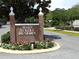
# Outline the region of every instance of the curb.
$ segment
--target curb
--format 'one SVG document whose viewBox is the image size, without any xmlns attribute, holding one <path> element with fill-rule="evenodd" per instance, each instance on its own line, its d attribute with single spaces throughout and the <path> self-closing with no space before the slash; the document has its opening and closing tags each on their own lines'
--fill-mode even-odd
<svg viewBox="0 0 79 59">
<path fill-rule="evenodd" d="M 55 43 L 55 46 L 52 48 L 46 49 L 42 49 L 36 50 L 38 49 L 33 50 L 29 50 L 25 51 L 26 50 L 22 51 L 16 50 L 11 50 L 0 48 L 0 52 L 13 54 L 32 54 L 43 53 L 47 52 L 54 51 L 60 48 L 60 46 L 57 42 L 53 42 Z"/>
</svg>

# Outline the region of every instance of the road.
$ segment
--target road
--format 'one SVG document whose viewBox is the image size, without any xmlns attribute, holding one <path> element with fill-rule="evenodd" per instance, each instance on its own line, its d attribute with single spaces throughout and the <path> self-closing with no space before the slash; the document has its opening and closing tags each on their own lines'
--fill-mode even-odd
<svg viewBox="0 0 79 59">
<path fill-rule="evenodd" d="M 8 25 L 3 25 L 1 29 L 0 27 L 0 37 L 1 39 L 1 34 L 2 35 L 7 32 L 10 31 L 10 26 Z M 1 43 L 1 40 L 0 41 Z"/>
<path fill-rule="evenodd" d="M 19 55 L 14 54 L 0 53 L 0 59 L 79 59 L 79 37 L 75 37 L 67 35 L 57 33 L 51 32 L 45 32 L 45 34 L 50 34 L 48 35 L 52 34 L 50 35 L 56 35 L 61 37 L 61 39 L 55 39 L 55 41 L 59 42 L 59 43 L 61 46 L 62 47 L 58 50 L 51 52 L 44 53 L 38 54 L 22 55 L 21 55 L 17 54 Z M 5 28 L 0 29 L 0 35 L 1 35 L 6 32 L 9 31 L 9 27 L 7 26 L 3 27 Z"/>
</svg>

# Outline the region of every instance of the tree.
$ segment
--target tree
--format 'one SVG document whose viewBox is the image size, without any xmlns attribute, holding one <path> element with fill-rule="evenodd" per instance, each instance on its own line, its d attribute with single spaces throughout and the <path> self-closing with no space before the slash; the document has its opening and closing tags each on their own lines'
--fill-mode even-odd
<svg viewBox="0 0 79 59">
<path fill-rule="evenodd" d="M 65 26 L 63 27 L 71 26 L 72 28 L 72 25 L 73 21 L 77 19 L 78 21 L 79 17 L 79 4 L 76 5 L 69 9 L 68 10 L 57 8 L 53 11 L 52 11 L 46 15 L 46 21 L 50 20 L 51 19 L 53 20 L 51 21 L 53 22 L 49 23 L 50 24 L 53 26 Z M 46 25 L 48 25 L 48 23 L 47 21 Z"/>
<path fill-rule="evenodd" d="M 50 12 L 46 14 L 45 17 L 45 26 L 51 26 L 52 20 L 53 16 L 52 18 L 52 13 Z"/>
<path fill-rule="evenodd" d="M 65 14 L 66 10 L 64 9 L 60 9 L 58 8 L 53 11 L 52 12 L 52 18 L 53 16 L 52 21 L 52 25 L 59 26 L 60 25 L 64 25 L 65 21 L 65 17 L 66 19 Z"/>
<path fill-rule="evenodd" d="M 79 19 L 79 5 L 76 5 L 74 6 L 70 9 L 67 10 L 67 16 L 68 20 L 72 26 L 73 21 L 77 19 Z"/>
<path fill-rule="evenodd" d="M 51 4 L 51 0 L 43 0 L 41 4 L 41 0 L 2 0 L 4 5 L 6 5 L 8 10 L 9 10 L 10 13 L 9 7 L 10 9 L 11 6 L 14 7 L 14 11 L 16 15 L 16 19 L 19 21 L 24 22 L 24 19 L 27 17 L 31 17 L 32 16 L 37 17 L 37 16 L 39 12 L 39 10 L 40 6 L 43 10 L 43 11 L 45 14 L 49 11 L 46 7 L 50 6 L 49 5 L 50 2 Z M 37 8 L 36 9 L 36 7 L 37 7 Z M 6 10 L 6 9 L 5 8 L 5 10 Z M 9 14 L 9 13 L 8 12 L 8 14 Z"/>
</svg>

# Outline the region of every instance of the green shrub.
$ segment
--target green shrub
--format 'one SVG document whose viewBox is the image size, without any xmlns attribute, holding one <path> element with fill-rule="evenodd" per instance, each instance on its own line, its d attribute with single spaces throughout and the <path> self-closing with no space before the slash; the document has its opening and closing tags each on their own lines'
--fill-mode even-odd
<svg viewBox="0 0 79 59">
<path fill-rule="evenodd" d="M 2 43 L 1 47 L 5 49 L 6 49 L 19 50 L 32 50 L 31 45 L 32 44 L 22 45 L 14 44 L 10 44 Z M 34 46 L 34 49 L 42 49 L 51 48 L 55 45 L 51 42 L 46 42 L 48 43 L 44 42 L 38 42 L 40 43 L 36 43 Z"/>
<path fill-rule="evenodd" d="M 19 50 L 31 50 L 31 45 L 30 44 L 26 45 L 21 45 L 15 44 L 17 45 L 9 44 L 4 44 L 4 43 L 0 46 L 5 49 L 6 49 Z"/>
<path fill-rule="evenodd" d="M 9 49 L 13 46 L 10 44 L 4 44 L 4 43 L 0 46 L 5 49 Z"/>
<path fill-rule="evenodd" d="M 18 50 L 31 50 L 31 44 L 27 44 L 29 45 L 15 45 L 15 49 Z"/>
<path fill-rule="evenodd" d="M 36 21 L 35 17 L 29 17 L 25 19 L 26 23 L 37 23 L 37 19 Z"/>
<path fill-rule="evenodd" d="M 10 43 L 10 33 L 8 31 L 7 33 L 1 36 L 1 42 L 4 43 L 8 43 L 6 44 Z"/>
<path fill-rule="evenodd" d="M 33 50 L 31 48 L 31 44 L 27 44 L 29 45 L 24 45 L 20 48 L 23 48 L 20 50 Z"/>
<path fill-rule="evenodd" d="M 44 42 L 40 42 L 36 44 L 35 43 L 35 48 L 38 49 L 45 49 L 46 47 L 46 43 Z"/>
</svg>

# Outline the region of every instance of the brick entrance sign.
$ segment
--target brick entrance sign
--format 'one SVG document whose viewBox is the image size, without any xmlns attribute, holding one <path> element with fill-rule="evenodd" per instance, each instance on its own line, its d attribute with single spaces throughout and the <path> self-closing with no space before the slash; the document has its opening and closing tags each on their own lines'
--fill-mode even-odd
<svg viewBox="0 0 79 59">
<path fill-rule="evenodd" d="M 27 23 L 23 24 L 22 23 L 18 24 L 15 22 L 15 15 L 13 11 L 13 10 L 12 6 L 10 9 L 11 11 L 9 15 L 10 17 L 10 33 L 11 39 L 11 43 L 16 44 L 25 44 L 39 41 L 43 41 L 43 28 L 44 24 L 43 21 L 44 23 L 43 18 L 43 13 L 41 11 L 43 10 L 40 8 L 39 16 L 38 14 L 39 20 L 38 18 L 38 23 L 33 24 L 31 23 L 32 24 Z"/>
<path fill-rule="evenodd" d="M 15 24 L 16 29 L 15 27 L 16 31 L 15 34 L 16 32 L 16 37 L 17 43 L 22 44 L 24 43 L 25 44 L 32 42 L 34 42 L 40 40 L 39 37 L 40 39 L 39 34 L 40 36 L 39 32 L 38 28 L 39 30 L 39 24 Z"/>
</svg>

